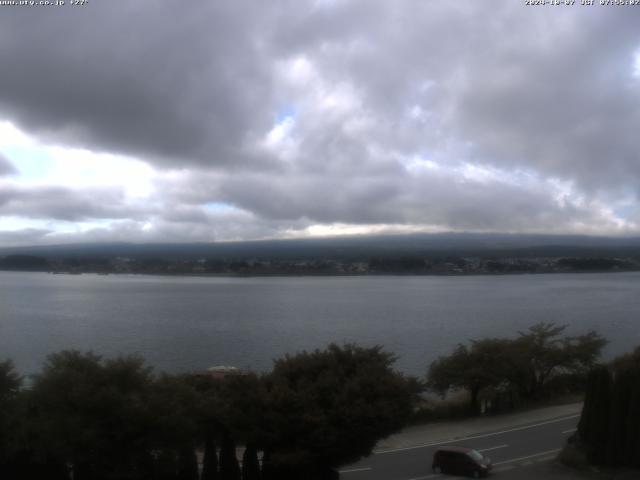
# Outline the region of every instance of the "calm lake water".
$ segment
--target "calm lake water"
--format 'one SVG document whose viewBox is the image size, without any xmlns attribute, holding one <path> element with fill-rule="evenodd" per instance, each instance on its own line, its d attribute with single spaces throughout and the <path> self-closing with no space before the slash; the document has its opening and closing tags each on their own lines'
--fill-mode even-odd
<svg viewBox="0 0 640 480">
<path fill-rule="evenodd" d="M 47 354 L 64 349 L 90 350 L 108 356 L 140 352 L 155 369 L 174 372 L 201 369 L 214 365 L 232 365 L 261 370 L 269 369 L 274 358 L 289 352 L 323 347 L 330 342 L 354 342 L 368 346 L 379 344 L 398 355 L 397 369 L 421 376 L 430 361 L 450 351 L 457 343 L 484 336 L 510 336 L 539 321 L 553 321 L 569 325 L 568 333 L 577 334 L 594 328 L 611 341 L 604 353 L 608 358 L 640 345 L 640 273 L 527 275 L 454 277 L 327 277 L 231 278 L 71 275 L 0 272 L 0 358 L 11 357 L 22 374 L 37 372 Z"/>
</svg>

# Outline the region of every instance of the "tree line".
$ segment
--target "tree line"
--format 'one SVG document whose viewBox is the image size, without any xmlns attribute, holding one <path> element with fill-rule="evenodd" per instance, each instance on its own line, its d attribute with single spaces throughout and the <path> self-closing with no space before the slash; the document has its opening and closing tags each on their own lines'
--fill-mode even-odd
<svg viewBox="0 0 640 480">
<path fill-rule="evenodd" d="M 410 417 L 419 389 L 418 382 L 393 370 L 394 356 L 378 347 L 364 348 L 353 345 L 331 345 L 326 349 L 286 356 L 275 361 L 272 371 L 262 375 L 250 373 L 220 380 L 205 374 L 155 374 L 140 357 L 133 356 L 105 359 L 92 353 L 65 351 L 49 356 L 40 372 L 32 378 L 28 388 L 10 361 L 0 362 L 0 478 L 9 480 L 39 478 L 54 480 L 195 480 L 314 479 L 337 478 L 335 468 L 369 454 L 378 440 L 400 429 Z M 245 448 L 240 466 L 236 454 L 238 444 Z M 202 456 L 202 472 L 198 467 L 197 452 Z"/>
<path fill-rule="evenodd" d="M 0 362 L 0 479 L 46 478 L 54 480 L 250 480 L 325 479 L 338 478 L 335 469 L 370 454 L 377 441 L 403 428 L 413 417 L 426 389 L 443 394 L 460 388 L 469 392 L 469 411 L 479 413 L 481 399 L 502 400 L 511 408 L 521 400 L 537 400 L 568 385 L 583 392 L 589 370 L 596 366 L 606 341 L 594 331 L 578 336 L 565 336 L 565 327 L 542 322 L 513 338 L 483 338 L 456 347 L 451 354 L 433 361 L 424 380 L 406 376 L 393 369 L 396 357 L 379 346 L 368 348 L 350 344 L 286 356 L 276 360 L 270 373 L 249 373 L 217 379 L 207 374 L 156 374 L 138 355 L 106 359 L 89 352 L 65 351 L 48 356 L 40 372 L 25 382 L 10 361 Z"/>
<path fill-rule="evenodd" d="M 563 390 L 583 392 L 588 372 L 599 361 L 601 352 L 607 341 L 593 330 L 582 335 L 570 336 L 564 334 L 567 327 L 548 322 L 543 322 L 532 326 L 524 332 L 520 332 L 516 338 L 487 338 L 472 340 L 469 345 L 459 344 L 450 355 L 440 357 L 431 364 L 427 373 L 427 386 L 434 391 L 444 395 L 454 390 L 466 390 L 469 394 L 469 411 L 474 414 L 481 412 L 481 398 L 488 399 L 494 407 L 512 408 L 524 402 L 539 401 L 542 397 L 554 396 Z"/>
</svg>

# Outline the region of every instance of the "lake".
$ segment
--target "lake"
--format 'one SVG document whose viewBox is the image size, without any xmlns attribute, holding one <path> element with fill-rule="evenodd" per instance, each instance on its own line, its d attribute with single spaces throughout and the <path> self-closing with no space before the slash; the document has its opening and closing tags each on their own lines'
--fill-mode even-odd
<svg viewBox="0 0 640 480">
<path fill-rule="evenodd" d="M 400 356 L 395 367 L 410 374 L 423 375 L 430 361 L 449 352 L 457 343 L 484 336 L 511 336 L 537 322 L 550 321 L 569 325 L 567 332 L 577 334 L 595 329 L 611 341 L 604 352 L 607 358 L 640 346 L 640 273 L 511 275 L 507 276 L 397 276 L 233 278 L 211 277 L 171 277 L 132 275 L 56 275 L 41 273 L 0 272 L 0 358 L 12 358 L 21 373 L 37 373 L 47 354 L 64 349 L 92 350 L 106 356 L 141 353 L 155 369 L 173 372 L 203 369 L 213 365 L 232 365 L 261 371 L 270 369 L 273 358 L 305 349 L 322 348 L 330 342 L 355 342 L 366 347 L 379 344 Z"/>
</svg>

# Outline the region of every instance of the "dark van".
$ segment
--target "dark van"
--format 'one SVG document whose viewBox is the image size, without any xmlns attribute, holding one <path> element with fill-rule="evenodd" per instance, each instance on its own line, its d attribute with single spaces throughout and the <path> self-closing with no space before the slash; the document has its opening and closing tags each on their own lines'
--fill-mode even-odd
<svg viewBox="0 0 640 480">
<path fill-rule="evenodd" d="M 476 478 L 483 477 L 487 475 L 491 469 L 491 463 L 490 459 L 485 457 L 479 452 L 471 448 L 454 446 L 445 446 L 437 449 L 433 458 L 432 468 L 435 473 L 440 473 L 440 472 L 458 475 L 467 475 Z"/>
</svg>

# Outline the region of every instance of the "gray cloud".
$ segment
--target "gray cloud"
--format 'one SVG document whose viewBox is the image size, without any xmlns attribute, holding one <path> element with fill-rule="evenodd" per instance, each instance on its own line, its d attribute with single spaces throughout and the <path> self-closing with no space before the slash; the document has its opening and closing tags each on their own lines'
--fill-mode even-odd
<svg viewBox="0 0 640 480">
<path fill-rule="evenodd" d="M 387 173 L 365 176 L 332 176 L 292 173 L 288 175 L 265 173 L 247 174 L 230 178 L 216 174 L 187 176 L 167 190 L 168 199 L 176 199 L 169 203 L 194 205 L 171 213 L 166 219 L 172 221 L 201 221 L 199 217 L 207 215 L 198 206 L 214 200 L 223 202 L 275 225 L 285 225 L 289 228 L 298 229 L 308 225 L 334 223 L 376 225 L 432 226 L 441 229 L 481 231 L 576 232 L 598 232 L 616 233 L 618 227 L 597 204 L 580 199 L 567 198 L 552 184 L 540 178 L 524 175 L 515 184 L 500 178 L 500 172 L 487 174 L 488 178 L 437 168 L 426 168 L 412 174 L 400 169 L 393 175 Z"/>
<path fill-rule="evenodd" d="M 39 219 L 49 219 L 74 222 L 98 219 L 137 218 L 150 212 L 150 208 L 126 204 L 122 191 L 111 189 L 74 190 L 61 187 L 33 187 L 29 188 L 4 185 L 0 185 L 0 215 L 5 215 Z"/>
<path fill-rule="evenodd" d="M 316 223 L 428 225 L 444 229 L 492 231 L 580 231 L 611 233 L 620 228 L 611 215 L 625 202 L 637 211 L 637 186 L 640 181 L 640 138 L 633 130 L 640 122 L 640 78 L 633 78 L 633 55 L 640 46 L 637 18 L 625 8 L 581 7 L 534 9 L 510 1 L 494 2 L 490 8 L 477 1 L 438 3 L 350 1 L 215 2 L 187 9 L 141 0 L 134 2 L 95 2 L 83 10 L 11 8 L 0 17 L 0 115 L 46 142 L 135 155 L 161 169 L 182 169 L 182 177 L 159 180 L 157 193 L 147 202 L 133 203 L 115 191 L 73 191 L 56 187 L 0 187 L 0 214 L 61 220 L 122 219 L 109 230 L 96 230 L 90 235 L 144 238 L 252 238 L 278 235 Z M 465 164 L 499 172 L 485 178 L 464 176 Z M 209 203 L 231 204 L 231 212 L 212 212 Z M 431 161 L 436 168 L 408 168 L 415 162 Z M 277 122 L 284 132 L 268 137 Z M 9 168 L 0 156 L 0 176 Z"/>
<path fill-rule="evenodd" d="M 64 243 L 88 241 L 163 242 L 169 240 L 179 242 L 206 242 L 272 238 L 282 234 L 282 224 L 263 220 L 245 212 L 236 212 L 218 216 L 213 215 L 208 216 L 207 220 L 193 223 L 187 222 L 182 219 L 155 218 L 152 227 L 148 227 L 145 221 L 124 220 L 114 222 L 107 227 L 89 229 L 81 233 L 52 233 L 44 240 L 48 243 Z M 296 227 L 304 227 L 302 223 L 296 223 Z"/>
<path fill-rule="evenodd" d="M 13 231 L 0 231 L 0 245 L 6 246 L 11 245 L 21 245 L 28 244 L 28 245 L 40 243 L 47 238 L 45 237 L 53 231 L 44 229 L 27 228 Z"/>
</svg>

